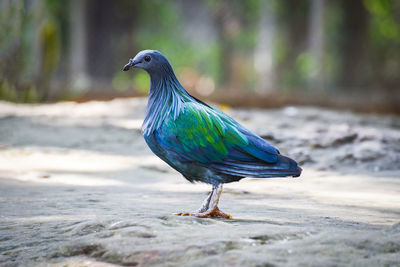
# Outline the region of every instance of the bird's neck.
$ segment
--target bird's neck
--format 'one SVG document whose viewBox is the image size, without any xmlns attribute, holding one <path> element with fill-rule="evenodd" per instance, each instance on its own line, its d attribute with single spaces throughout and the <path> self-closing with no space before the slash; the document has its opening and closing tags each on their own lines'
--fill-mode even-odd
<svg viewBox="0 0 400 267">
<path fill-rule="evenodd" d="M 142 126 L 142 131 L 144 135 L 149 135 L 159 128 L 160 128 L 163 122 L 168 118 L 172 118 L 175 120 L 179 115 L 183 107 L 183 103 L 193 100 L 193 99 L 181 85 L 173 72 L 171 67 L 170 71 L 154 73 L 150 73 L 150 86 L 149 97 L 144 122 Z"/>
</svg>

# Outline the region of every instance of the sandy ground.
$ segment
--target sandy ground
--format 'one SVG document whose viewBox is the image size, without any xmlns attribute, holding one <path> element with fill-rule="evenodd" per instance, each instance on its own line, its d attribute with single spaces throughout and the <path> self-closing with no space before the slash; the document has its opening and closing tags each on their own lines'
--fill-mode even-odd
<svg viewBox="0 0 400 267">
<path fill-rule="evenodd" d="M 302 163 L 304 171 L 299 179 L 245 179 L 237 183 L 226 184 L 219 208 L 233 215 L 233 220 L 195 218 L 173 216 L 174 212 L 193 211 L 199 207 L 211 186 L 200 184 L 191 184 L 152 154 L 145 144 L 140 132 L 146 99 L 119 99 L 110 102 L 64 103 L 41 105 L 19 105 L 2 102 L 0 106 L 0 266 L 188 266 L 400 266 L 400 118 L 392 116 L 370 116 L 312 108 L 287 108 L 267 111 L 257 110 L 226 110 L 230 115 L 277 146 L 283 154 L 288 154 Z"/>
</svg>

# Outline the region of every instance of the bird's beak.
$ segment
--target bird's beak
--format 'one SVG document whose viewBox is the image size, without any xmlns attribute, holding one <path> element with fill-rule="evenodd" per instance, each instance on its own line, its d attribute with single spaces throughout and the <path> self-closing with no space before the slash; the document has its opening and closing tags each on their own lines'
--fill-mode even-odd
<svg viewBox="0 0 400 267">
<path fill-rule="evenodd" d="M 130 59 L 128 64 L 125 65 L 122 70 L 124 71 L 128 71 L 130 68 L 135 66 L 136 64 L 140 63 L 140 61 L 136 61 L 132 59 Z"/>
</svg>

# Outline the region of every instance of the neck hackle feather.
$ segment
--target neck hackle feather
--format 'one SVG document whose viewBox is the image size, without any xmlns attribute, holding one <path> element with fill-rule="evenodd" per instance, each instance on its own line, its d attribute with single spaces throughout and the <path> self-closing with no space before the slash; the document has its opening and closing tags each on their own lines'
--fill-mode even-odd
<svg viewBox="0 0 400 267">
<path fill-rule="evenodd" d="M 142 128 L 142 132 L 144 135 L 148 135 L 159 128 L 164 120 L 172 113 L 175 121 L 182 110 L 183 104 L 185 102 L 195 100 L 187 92 L 179 82 L 174 73 L 172 68 L 168 62 L 164 62 L 158 72 L 149 72 L 151 80 L 148 104 L 146 110 L 145 119 Z"/>
</svg>

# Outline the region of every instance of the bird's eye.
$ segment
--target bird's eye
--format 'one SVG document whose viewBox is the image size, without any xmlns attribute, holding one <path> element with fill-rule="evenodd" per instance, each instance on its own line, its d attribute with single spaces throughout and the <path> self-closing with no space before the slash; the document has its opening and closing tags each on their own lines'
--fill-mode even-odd
<svg viewBox="0 0 400 267">
<path fill-rule="evenodd" d="M 144 59 L 147 63 L 148 62 L 151 60 L 151 57 L 149 56 L 145 56 Z"/>
</svg>

